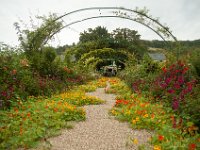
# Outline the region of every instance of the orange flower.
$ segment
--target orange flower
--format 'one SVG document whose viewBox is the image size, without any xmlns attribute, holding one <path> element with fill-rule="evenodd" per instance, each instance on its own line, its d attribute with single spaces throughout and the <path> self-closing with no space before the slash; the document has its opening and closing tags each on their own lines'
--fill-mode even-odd
<svg viewBox="0 0 200 150">
<path fill-rule="evenodd" d="M 146 118 L 150 115 L 146 114 L 142 116 L 144 117 L 145 118 Z"/>
<path fill-rule="evenodd" d="M 54 108 L 54 112 L 57 112 L 59 110 L 56 108 Z"/>
<path fill-rule="evenodd" d="M 19 110 L 15 107 L 14 110 L 17 114 Z"/>
<path fill-rule="evenodd" d="M 24 128 L 20 127 L 20 135 L 24 134 L 23 133 L 23 129 Z"/>
<path fill-rule="evenodd" d="M 147 105 L 145 103 L 141 103 L 140 106 L 141 107 L 145 107 Z"/>
<path fill-rule="evenodd" d="M 13 69 L 12 71 L 12 75 L 16 75 L 17 71 L 18 70 Z"/>
<path fill-rule="evenodd" d="M 61 105 L 63 103 L 60 101 L 59 100 L 58 105 Z"/>
<path fill-rule="evenodd" d="M 164 136 L 160 135 L 158 135 L 158 139 L 159 141 L 163 141 L 164 140 Z"/>
<path fill-rule="evenodd" d="M 30 117 L 31 115 L 30 111 L 27 115 L 27 117 Z"/>
<path fill-rule="evenodd" d="M 157 145 L 155 145 L 154 148 L 154 150 L 161 150 L 161 147 Z"/>
</svg>

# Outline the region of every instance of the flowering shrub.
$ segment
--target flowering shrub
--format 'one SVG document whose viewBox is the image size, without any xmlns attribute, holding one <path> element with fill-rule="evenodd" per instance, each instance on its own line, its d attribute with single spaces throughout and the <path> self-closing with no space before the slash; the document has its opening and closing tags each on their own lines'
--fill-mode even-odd
<svg viewBox="0 0 200 150">
<path fill-rule="evenodd" d="M 29 97 L 29 102 L 22 102 L 21 100 L 17 106 L 7 111 L 0 111 L 1 116 L 0 118 L 1 122 L 0 129 L 0 149 L 16 149 L 22 147 L 26 149 L 30 147 L 34 146 L 36 140 L 42 138 L 46 138 L 51 135 L 56 133 L 60 128 L 66 126 L 66 121 L 75 120 L 85 120 L 85 114 L 84 110 L 80 108 L 76 108 L 75 106 L 71 105 L 67 102 L 61 101 L 50 100 L 42 98 Z"/>
<path fill-rule="evenodd" d="M 103 78 L 100 78 L 96 80 L 91 81 L 86 84 L 78 86 L 80 87 L 78 88 L 82 91 L 89 92 L 95 91 L 98 87 L 101 88 L 106 87 L 106 83 L 108 80 L 109 79 L 105 77 L 101 77 Z"/>
<path fill-rule="evenodd" d="M 174 110 L 178 110 L 181 103 L 187 103 L 187 100 L 186 102 L 185 97 L 189 94 L 191 94 L 193 89 L 195 85 L 195 80 L 192 80 L 190 76 L 189 75 L 189 68 L 186 64 L 181 61 L 176 62 L 178 63 L 173 64 L 167 68 L 165 67 L 162 68 L 162 72 L 163 71 L 159 77 L 157 78 L 156 79 L 152 89 L 153 89 L 152 92 L 154 96 L 166 100 L 166 102 L 169 102 Z"/>
<path fill-rule="evenodd" d="M 200 148 L 200 136 L 197 132 L 199 128 L 191 122 L 187 121 L 187 123 L 183 124 L 183 119 L 178 119 L 175 113 L 172 108 L 166 106 L 161 103 L 152 103 L 152 99 L 151 95 L 145 97 L 141 94 L 135 93 L 127 95 L 128 90 L 124 91 L 124 92 L 117 96 L 116 101 L 116 105 L 111 109 L 110 113 L 120 120 L 129 122 L 132 128 L 137 129 L 146 129 L 152 131 L 152 136 L 149 142 L 151 146 L 145 145 L 145 149 L 153 149 L 157 150 L 168 149 L 189 149 L 194 150 Z M 138 147 L 144 147 L 134 140 L 133 139 L 133 144 L 141 145 Z M 123 83 L 120 81 L 118 86 Z M 124 97 L 126 99 L 121 99 Z"/>
<path fill-rule="evenodd" d="M 16 149 L 20 147 L 26 149 L 32 147 L 36 144 L 35 142 L 42 138 L 46 139 L 50 136 L 56 134 L 58 130 L 64 127 L 72 128 L 72 126 L 66 122 L 71 121 L 79 121 L 85 119 L 85 109 L 78 107 L 80 106 L 92 104 L 100 104 L 104 102 L 104 101 L 92 96 L 88 96 L 82 91 L 77 86 L 74 90 L 52 96 L 51 98 L 43 97 L 37 97 L 29 96 L 27 102 L 23 102 L 19 97 L 18 102 L 15 107 L 13 107 L 9 110 L 0 110 L 0 149 Z"/>
<path fill-rule="evenodd" d="M 48 64 L 48 68 L 43 68 L 43 71 L 39 71 L 32 68 L 31 62 L 24 57 L 23 53 L 17 53 L 9 50 L 4 52 L 0 52 L 0 60 L 1 58 L 0 65 L 0 109 L 5 108 L 10 108 L 13 104 L 17 102 L 17 98 L 19 97 L 24 100 L 26 100 L 28 96 L 32 95 L 33 96 L 37 96 L 41 95 L 46 96 L 50 96 L 54 93 L 58 93 L 62 91 L 68 87 L 75 84 L 79 84 L 83 82 L 82 76 L 78 75 L 74 70 L 70 69 L 62 64 L 61 63 L 53 62 L 49 65 L 48 63 L 49 61 L 45 62 Z M 50 71 L 45 72 L 46 69 Z"/>
<path fill-rule="evenodd" d="M 116 107 L 121 105 L 125 105 L 129 104 L 129 101 L 128 100 L 118 99 L 117 98 L 115 105 Z"/>
<path fill-rule="evenodd" d="M 79 106 L 87 105 L 92 104 L 100 104 L 104 102 L 104 101 L 101 100 L 95 97 L 91 96 L 87 96 L 86 97 L 85 92 L 78 90 L 74 91 L 71 91 L 63 93 L 58 95 L 58 98 L 62 98 L 65 101 L 71 104 Z M 57 97 L 56 95 L 55 97 Z"/>
</svg>

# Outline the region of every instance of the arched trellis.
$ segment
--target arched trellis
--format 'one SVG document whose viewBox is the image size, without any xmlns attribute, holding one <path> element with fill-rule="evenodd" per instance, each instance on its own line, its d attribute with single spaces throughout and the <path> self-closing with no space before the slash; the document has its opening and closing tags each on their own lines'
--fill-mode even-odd
<svg viewBox="0 0 200 150">
<path fill-rule="evenodd" d="M 131 60 L 133 60 L 135 57 L 130 53 L 126 51 L 122 50 L 117 51 L 113 49 L 109 48 L 102 48 L 104 49 L 99 49 L 91 51 L 88 53 L 84 53 L 86 54 L 82 55 L 81 59 L 79 59 L 78 63 L 83 67 L 87 67 L 91 65 L 92 64 L 96 64 L 93 66 L 98 67 L 96 66 L 99 62 L 99 60 L 102 64 L 102 62 L 110 60 L 108 61 L 112 62 L 110 61 L 115 61 L 119 64 L 123 65 L 123 69 L 126 65 L 126 61 Z"/>
<path fill-rule="evenodd" d="M 121 56 L 123 60 L 124 59 L 127 59 L 132 56 L 130 53 L 122 50 L 118 51 L 113 50 L 115 49 L 107 48 L 102 48 L 104 49 L 100 49 L 94 50 L 90 52 L 83 55 L 79 61 L 84 62 L 89 58 L 94 57 L 98 57 L 102 59 L 103 58 L 110 58 L 111 56 L 120 59 Z"/>
<path fill-rule="evenodd" d="M 116 59 L 118 60 L 111 58 L 113 59 L 109 58 L 105 58 L 107 59 L 103 58 L 105 59 L 99 58 L 94 57 L 88 61 L 87 62 L 86 66 L 90 66 L 88 65 L 92 64 L 96 67 L 95 65 L 102 63 L 107 64 L 109 63 L 110 64 L 114 61 L 117 63 L 115 64 L 120 64 L 120 67 L 121 65 L 123 69 L 126 65 L 126 62 L 122 60 Z"/>
<path fill-rule="evenodd" d="M 158 20 L 159 19 L 154 19 L 152 16 L 148 15 L 146 10 L 145 9 L 141 9 L 141 10 L 137 8 L 135 10 L 122 7 L 91 7 L 87 8 L 84 8 L 72 11 L 68 13 L 66 13 L 60 16 L 53 20 L 54 21 L 58 21 L 62 19 L 67 16 L 77 13 L 93 10 L 99 10 L 97 11 L 104 10 L 119 10 L 117 11 L 112 11 L 112 15 L 97 15 L 89 17 L 84 18 L 80 20 L 78 20 L 68 23 L 62 27 L 50 36 L 51 37 L 44 42 L 45 45 L 48 41 L 50 39 L 57 33 L 63 29 L 70 26 L 71 25 L 85 21 L 90 19 L 112 17 L 112 18 L 116 17 L 117 18 L 126 19 L 139 23 L 148 28 L 157 34 L 162 40 L 167 41 L 165 40 L 172 38 L 170 39 L 176 42 L 177 42 L 177 39 L 172 33 L 167 26 L 161 24 Z M 135 14 L 135 16 L 132 15 Z M 125 12 L 122 12 L 123 11 Z M 131 14 L 128 14 L 129 13 Z"/>
<path fill-rule="evenodd" d="M 151 27 L 143 23 L 138 21 L 124 16 L 125 17 L 121 16 L 113 16 L 105 15 L 107 16 L 103 15 L 105 16 L 100 16 L 90 17 L 75 21 L 72 22 L 63 26 L 63 27 L 59 29 L 50 36 L 49 39 L 47 39 L 44 43 L 45 45 L 48 41 L 48 40 L 52 38 L 52 37 L 63 29 L 68 27 L 74 24 L 82 22 L 88 20 L 99 18 L 118 18 L 125 19 L 137 22 L 137 23 L 141 24 L 146 27 L 150 29 L 158 35 L 163 41 L 167 42 L 163 36 L 161 34 Z"/>
</svg>

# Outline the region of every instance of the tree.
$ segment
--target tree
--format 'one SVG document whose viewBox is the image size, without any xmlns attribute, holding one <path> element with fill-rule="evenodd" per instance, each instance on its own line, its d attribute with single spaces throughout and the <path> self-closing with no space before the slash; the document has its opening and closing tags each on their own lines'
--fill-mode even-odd
<svg viewBox="0 0 200 150">
<path fill-rule="evenodd" d="M 114 30 L 113 29 L 112 35 L 116 42 L 119 43 L 120 43 L 120 41 L 135 42 L 139 41 L 140 40 L 140 36 L 137 31 L 128 29 L 128 28 L 118 28 Z"/>
<path fill-rule="evenodd" d="M 94 42 L 96 43 L 96 47 L 97 49 L 100 48 L 109 47 L 109 43 L 110 35 L 108 32 L 108 30 L 104 27 L 99 26 L 94 29 L 89 28 L 88 31 L 84 31 L 84 32 L 80 34 L 80 38 L 79 39 L 80 43 Z"/>
<path fill-rule="evenodd" d="M 58 17 L 54 14 L 50 14 L 48 17 L 44 16 L 37 17 L 37 18 L 42 20 L 42 24 L 38 27 L 34 27 L 34 25 L 32 25 L 33 29 L 25 29 L 21 30 L 21 26 L 20 28 L 19 23 L 14 24 L 16 28 L 19 38 L 20 43 L 21 41 L 21 46 L 25 53 L 27 57 L 30 62 L 32 68 L 35 70 L 39 71 L 40 67 L 40 65 L 42 62 L 43 56 L 42 51 L 44 46 L 49 39 L 51 39 L 55 32 L 56 32 L 62 27 L 62 23 L 54 20 Z"/>
<path fill-rule="evenodd" d="M 114 30 L 113 31 L 111 34 L 114 40 L 114 48 L 118 48 L 119 49 L 124 48 L 128 50 L 129 52 L 134 53 L 135 53 L 135 54 L 138 58 L 142 58 L 143 55 L 146 50 L 146 48 L 142 43 L 140 39 L 140 36 L 136 30 L 132 30 L 127 28 L 118 28 Z"/>
</svg>

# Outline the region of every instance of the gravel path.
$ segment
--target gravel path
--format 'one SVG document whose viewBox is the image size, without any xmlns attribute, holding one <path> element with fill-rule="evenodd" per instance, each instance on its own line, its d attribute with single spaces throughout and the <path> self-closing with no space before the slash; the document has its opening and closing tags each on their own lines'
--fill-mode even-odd
<svg viewBox="0 0 200 150">
<path fill-rule="evenodd" d="M 86 121 L 76 123 L 74 128 L 69 130 L 64 130 L 60 136 L 55 137 L 48 139 L 52 145 L 52 150 L 120 150 L 137 149 L 137 145 L 140 144 L 145 143 L 151 135 L 150 133 L 144 130 L 133 130 L 129 127 L 127 123 L 123 123 L 116 120 L 107 113 L 113 106 L 115 102 L 115 95 L 111 94 L 105 94 L 104 89 L 99 87 L 95 92 L 87 93 L 89 95 L 95 96 L 100 98 L 106 101 L 106 103 L 101 105 L 93 105 L 85 106 L 86 112 Z M 138 140 L 138 144 L 133 144 L 132 139 L 137 138 Z"/>
</svg>

